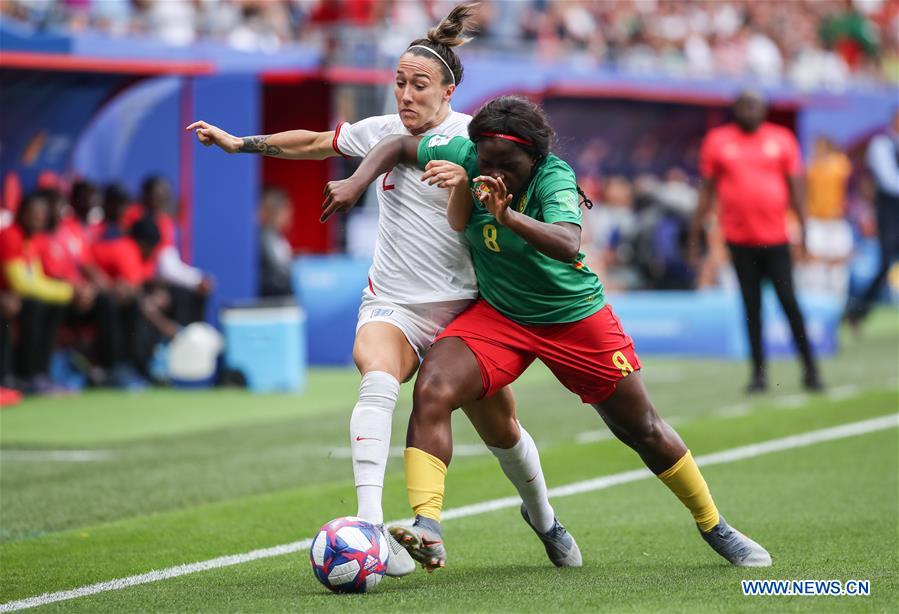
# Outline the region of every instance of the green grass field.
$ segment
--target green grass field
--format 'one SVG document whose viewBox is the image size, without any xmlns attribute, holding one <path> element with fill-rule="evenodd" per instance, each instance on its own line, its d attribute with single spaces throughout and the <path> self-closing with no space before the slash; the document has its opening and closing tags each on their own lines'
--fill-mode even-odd
<svg viewBox="0 0 899 614">
<path fill-rule="evenodd" d="M 730 611 L 762 608 L 775 611 L 899 611 L 898 485 L 899 439 L 895 426 L 707 466 L 704 471 L 719 507 L 730 522 L 765 545 L 775 558 L 774 568 L 750 570 L 730 568 L 703 544 L 686 510 L 653 478 L 553 499 L 558 514 L 577 538 L 586 559 L 582 569 L 558 570 L 550 566 L 539 543 L 512 507 L 449 519 L 444 523 L 450 566 L 430 576 L 420 571 L 401 580 L 385 579 L 371 595 L 330 595 L 312 578 L 306 550 L 52 603 L 41 609 L 79 612 L 288 611 L 358 608 L 367 611 Z M 32 400 L 0 413 L 0 605 L 17 600 L 307 539 L 328 519 L 356 512 L 346 434 L 359 379 L 353 370 L 313 370 L 303 396 L 256 396 L 240 391 L 186 392 L 161 390 L 135 396 L 97 391 L 76 398 Z M 749 399 L 742 395 L 747 369 L 743 363 L 644 357 L 644 375 L 657 407 L 674 424 L 697 456 L 897 413 L 897 313 L 884 311 L 859 338 L 844 337 L 840 354 L 822 365 L 829 394 L 812 397 L 802 394 L 794 361 L 774 362 L 769 372 L 773 392 Z M 635 454 L 609 437 L 594 411 L 563 390 L 539 364 L 515 384 L 520 417 L 538 443 L 551 488 L 642 467 Z M 454 421 L 457 450 L 447 481 L 448 510 L 516 494 L 460 413 Z M 868 597 L 743 597 L 741 579 L 868 579 L 872 590 Z M 400 457 L 393 458 L 388 469 L 384 511 L 391 520 L 408 517 Z M 395 418 L 393 444 L 402 446 L 412 387 L 405 386 Z"/>
</svg>

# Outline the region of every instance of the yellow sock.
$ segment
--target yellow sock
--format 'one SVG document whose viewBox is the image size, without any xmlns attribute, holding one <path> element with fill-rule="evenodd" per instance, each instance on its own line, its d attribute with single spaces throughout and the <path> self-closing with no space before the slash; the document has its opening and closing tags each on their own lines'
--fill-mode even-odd
<svg viewBox="0 0 899 614">
<path fill-rule="evenodd" d="M 708 487 L 694 460 L 689 449 L 684 456 L 671 467 L 657 476 L 678 498 L 690 511 L 702 531 L 707 532 L 719 523 L 719 513 L 713 501 Z"/>
<path fill-rule="evenodd" d="M 408 496 L 410 504 L 416 514 L 439 521 L 444 499 L 445 478 L 447 470 L 446 465 L 439 459 L 417 448 L 410 447 L 405 449 L 404 456 Z"/>
</svg>

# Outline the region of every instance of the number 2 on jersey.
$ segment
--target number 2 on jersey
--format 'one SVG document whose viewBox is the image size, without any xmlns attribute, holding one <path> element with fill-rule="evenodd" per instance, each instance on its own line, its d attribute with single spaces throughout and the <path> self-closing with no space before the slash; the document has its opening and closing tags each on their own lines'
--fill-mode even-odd
<svg viewBox="0 0 899 614">
<path fill-rule="evenodd" d="M 491 224 L 486 224 L 483 228 L 483 236 L 486 248 L 494 252 L 500 252 L 500 247 L 497 241 L 497 230 L 495 226 Z"/>
<path fill-rule="evenodd" d="M 388 184 L 389 175 L 393 172 L 394 168 L 392 168 L 386 172 L 383 177 L 382 184 L 382 190 L 386 192 L 395 189 L 395 183 Z"/>
</svg>

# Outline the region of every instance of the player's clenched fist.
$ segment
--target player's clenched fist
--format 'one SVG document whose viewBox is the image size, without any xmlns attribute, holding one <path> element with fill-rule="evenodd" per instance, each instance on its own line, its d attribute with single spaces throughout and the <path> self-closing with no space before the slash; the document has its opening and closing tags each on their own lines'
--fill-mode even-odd
<svg viewBox="0 0 899 614">
<path fill-rule="evenodd" d="M 228 153 L 237 153 L 242 145 L 242 140 L 207 122 L 201 120 L 188 125 L 186 131 L 194 130 L 200 143 L 206 146 L 216 145 Z"/>
<path fill-rule="evenodd" d="M 443 160 L 431 160 L 426 166 L 420 181 L 425 181 L 430 185 L 436 185 L 441 188 L 454 188 L 460 186 L 466 187 L 468 183 L 468 177 L 467 173 L 463 167 L 457 164 Z"/>
<path fill-rule="evenodd" d="M 323 211 L 320 217 L 320 222 L 325 222 L 330 216 L 339 211 L 343 211 L 348 210 L 354 206 L 366 188 L 366 185 L 358 183 L 352 177 L 344 180 L 327 182 L 323 194 L 325 198 L 322 207 Z"/>
</svg>

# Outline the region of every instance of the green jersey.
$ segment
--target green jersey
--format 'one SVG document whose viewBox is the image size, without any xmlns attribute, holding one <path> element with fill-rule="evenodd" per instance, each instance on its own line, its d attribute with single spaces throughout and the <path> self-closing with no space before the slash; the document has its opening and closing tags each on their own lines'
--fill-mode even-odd
<svg viewBox="0 0 899 614">
<path fill-rule="evenodd" d="M 465 232 L 469 245 L 481 297 L 499 311 L 511 319 L 524 324 L 548 324 L 574 322 L 598 312 L 605 304 L 603 288 L 597 277 L 583 262 L 584 254 L 579 252 L 573 263 L 561 262 L 540 252 L 516 233 L 500 224 L 474 195 L 476 187 L 472 184 L 473 210 Z M 511 204 L 517 211 L 542 222 L 550 223 L 567 222 L 581 226 L 581 214 L 574 172 L 566 162 L 551 154 L 538 163 L 526 188 Z M 479 175 L 475 143 L 466 138 L 433 135 L 421 139 L 418 148 L 418 161 L 422 168 L 431 160 L 446 160 L 463 166 L 471 180 Z"/>
</svg>

